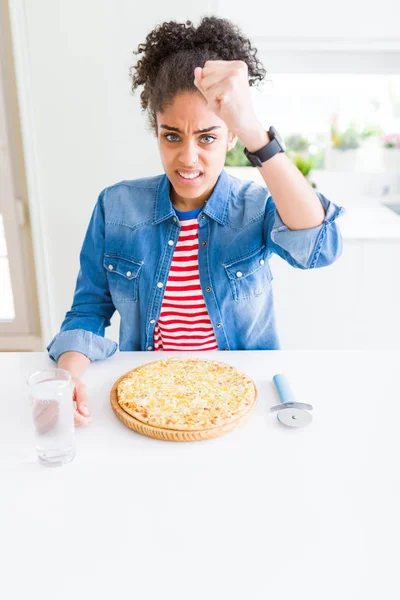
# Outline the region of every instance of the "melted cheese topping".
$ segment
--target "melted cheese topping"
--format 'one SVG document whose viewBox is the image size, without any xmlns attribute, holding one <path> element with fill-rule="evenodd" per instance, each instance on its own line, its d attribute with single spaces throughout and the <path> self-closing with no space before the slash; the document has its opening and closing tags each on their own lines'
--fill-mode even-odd
<svg viewBox="0 0 400 600">
<path fill-rule="evenodd" d="M 235 419 L 253 403 L 257 391 L 252 380 L 233 366 L 217 361 L 189 358 L 171 358 L 145 364 L 129 372 L 117 385 L 117 401 L 124 410 L 139 420 L 156 426 L 174 429 L 198 429 L 211 428 L 228 422 Z"/>
</svg>

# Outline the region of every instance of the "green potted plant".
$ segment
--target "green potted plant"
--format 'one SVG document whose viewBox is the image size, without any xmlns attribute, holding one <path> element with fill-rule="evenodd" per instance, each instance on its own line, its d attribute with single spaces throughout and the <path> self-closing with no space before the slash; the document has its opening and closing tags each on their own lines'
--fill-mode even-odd
<svg viewBox="0 0 400 600">
<path fill-rule="evenodd" d="M 385 171 L 395 171 L 400 172 L 400 133 L 396 132 L 384 134 L 381 139 L 383 155 L 383 163 Z"/>
<path fill-rule="evenodd" d="M 358 150 L 360 146 L 360 134 L 352 121 L 348 127 L 341 131 L 338 121 L 338 115 L 334 114 L 331 119 L 330 128 L 330 144 L 325 149 L 325 156 L 324 163 L 325 169 L 335 171 L 352 171 L 357 169 L 357 164 L 359 155 Z"/>
<path fill-rule="evenodd" d="M 310 171 L 320 160 L 320 155 L 316 156 L 311 156 L 309 150 L 310 143 L 307 138 L 297 134 L 293 134 L 285 138 L 286 149 L 286 153 L 306 178 Z M 239 139 L 234 148 L 226 153 L 225 166 L 225 170 L 238 178 L 253 180 L 264 185 L 266 185 L 258 169 L 253 167 L 248 160 L 244 153 L 244 145 Z"/>
<path fill-rule="evenodd" d="M 226 171 L 237 178 L 247 180 L 252 180 L 261 185 L 266 185 L 258 169 L 253 167 L 244 154 L 244 145 L 239 138 L 233 149 L 227 152 L 224 165 Z"/>
<path fill-rule="evenodd" d="M 380 146 L 380 141 L 383 131 L 380 125 L 376 124 L 368 124 L 370 125 L 365 125 L 363 129 L 360 134 L 360 137 L 364 146 L 369 144 L 375 147 Z"/>
<path fill-rule="evenodd" d="M 252 165 L 248 160 L 244 153 L 244 145 L 239 138 L 236 144 L 233 149 L 227 152 L 225 162 L 225 166 L 232 167 L 251 167 Z"/>
<path fill-rule="evenodd" d="M 350 126 L 341 133 L 336 131 L 331 133 L 332 147 L 341 151 L 345 151 L 351 149 L 355 149 L 360 147 L 360 135 L 353 126 Z"/>
</svg>

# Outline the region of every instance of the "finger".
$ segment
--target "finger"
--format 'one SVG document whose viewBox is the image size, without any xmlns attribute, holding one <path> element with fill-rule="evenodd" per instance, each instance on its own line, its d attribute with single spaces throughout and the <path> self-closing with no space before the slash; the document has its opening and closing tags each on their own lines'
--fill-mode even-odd
<svg viewBox="0 0 400 600">
<path fill-rule="evenodd" d="M 88 405 L 88 397 L 85 385 L 82 383 L 77 386 L 76 392 L 76 400 L 77 408 L 80 413 L 85 416 L 89 416 L 90 413 Z"/>
<path fill-rule="evenodd" d="M 209 72 L 218 70 L 220 71 L 224 71 L 228 69 L 233 70 L 239 70 L 248 71 L 248 66 L 246 62 L 241 60 L 233 60 L 229 61 L 223 60 L 210 60 L 205 62 L 203 69 L 204 69 L 204 75 Z"/>
<path fill-rule="evenodd" d="M 33 411 L 33 418 L 37 433 L 40 434 L 46 433 L 52 429 L 57 423 L 59 418 L 59 401 L 50 401 L 52 402 L 38 400 L 35 403 Z"/>
<path fill-rule="evenodd" d="M 220 110 L 221 102 L 228 103 L 231 96 L 231 92 L 230 88 L 222 85 L 218 82 L 211 86 L 206 90 L 204 90 L 204 94 L 208 103 L 209 103 L 212 109 Z"/>
<path fill-rule="evenodd" d="M 232 75 L 228 74 L 224 76 L 220 73 L 214 73 L 207 76 L 204 76 L 201 83 L 203 90 L 207 91 L 211 88 L 215 86 L 220 86 L 224 89 L 225 87 L 229 87 L 232 83 L 230 80 Z"/>
<path fill-rule="evenodd" d="M 194 70 L 194 82 L 196 86 L 197 87 L 201 90 L 202 71 L 202 68 L 200 67 L 196 67 Z"/>
<path fill-rule="evenodd" d="M 227 66 L 229 66 L 234 65 L 237 61 L 215 60 L 208 60 L 204 63 L 204 67 L 205 72 L 208 72 L 216 70 L 226 70 Z"/>
<path fill-rule="evenodd" d="M 83 416 L 76 410 L 74 410 L 74 425 L 77 427 L 88 425 L 91 419 Z"/>
</svg>

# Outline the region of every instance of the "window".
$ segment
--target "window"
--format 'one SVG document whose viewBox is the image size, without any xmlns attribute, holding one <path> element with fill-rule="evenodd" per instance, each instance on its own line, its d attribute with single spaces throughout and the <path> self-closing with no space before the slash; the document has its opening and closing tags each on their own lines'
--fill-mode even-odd
<svg viewBox="0 0 400 600">
<path fill-rule="evenodd" d="M 42 350 L 38 304 L 36 295 L 32 243 L 30 231 L 22 147 L 18 106 L 15 84 L 10 35 L 7 19 L 1 18 L 0 37 L 0 351 Z"/>
</svg>

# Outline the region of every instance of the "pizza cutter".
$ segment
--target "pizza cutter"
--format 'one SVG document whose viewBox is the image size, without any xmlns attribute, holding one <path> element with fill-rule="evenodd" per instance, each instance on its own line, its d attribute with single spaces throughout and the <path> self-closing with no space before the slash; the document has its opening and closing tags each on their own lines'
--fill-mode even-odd
<svg viewBox="0 0 400 600">
<path fill-rule="evenodd" d="M 284 374 L 277 374 L 272 378 L 279 396 L 280 404 L 274 406 L 270 408 L 271 412 L 279 411 L 277 417 L 279 421 L 285 425 L 292 427 L 302 427 L 308 424 L 312 421 L 312 415 L 307 411 L 313 409 L 312 405 L 296 401 L 289 384 L 288 380 Z"/>
</svg>

